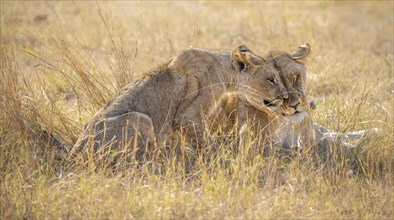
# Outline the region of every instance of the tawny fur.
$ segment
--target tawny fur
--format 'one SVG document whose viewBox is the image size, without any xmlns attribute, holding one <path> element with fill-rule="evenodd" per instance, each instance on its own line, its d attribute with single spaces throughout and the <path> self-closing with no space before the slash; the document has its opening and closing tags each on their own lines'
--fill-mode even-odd
<svg viewBox="0 0 394 220">
<path fill-rule="evenodd" d="M 222 95 L 228 92 L 236 92 L 253 101 L 255 105 L 260 105 L 266 112 L 259 117 L 265 117 L 270 113 L 275 111 L 280 104 L 278 100 L 282 100 L 282 96 L 287 93 L 278 72 L 271 63 L 255 54 L 243 45 L 232 50 L 231 54 L 199 49 L 188 49 L 183 51 L 178 55 L 150 71 L 140 79 L 133 82 L 122 89 L 99 111 L 87 122 L 80 137 L 74 146 L 74 152 L 81 152 L 92 147 L 95 153 L 100 148 L 111 146 L 111 148 L 136 157 L 140 157 L 148 151 L 152 151 L 152 146 L 159 145 L 176 137 L 178 133 L 182 133 L 190 144 L 197 147 L 204 147 L 204 131 L 205 127 L 203 123 L 204 116 L 214 108 Z"/>
<path fill-rule="evenodd" d="M 290 154 L 299 152 L 310 153 L 318 156 L 322 159 L 326 159 L 335 147 L 351 148 L 362 142 L 370 133 L 376 133 L 377 129 L 372 129 L 353 132 L 339 132 L 331 131 L 318 124 L 313 122 L 310 112 L 305 93 L 306 85 L 306 67 L 302 60 L 306 58 L 310 52 L 310 44 L 303 44 L 296 51 L 292 53 L 272 51 L 265 55 L 264 59 L 271 63 L 280 72 L 280 77 L 287 90 L 281 109 L 281 113 L 274 114 L 269 117 L 263 113 L 258 113 L 259 109 L 249 103 L 244 96 L 237 94 L 226 94 L 221 97 L 221 102 L 215 107 L 210 115 L 210 119 L 214 124 L 219 125 L 224 129 L 228 131 L 234 129 L 240 130 L 242 126 L 246 125 L 252 130 L 255 137 L 264 140 L 261 144 L 263 148 L 271 148 L 274 144 L 278 151 L 283 153 Z"/>
</svg>

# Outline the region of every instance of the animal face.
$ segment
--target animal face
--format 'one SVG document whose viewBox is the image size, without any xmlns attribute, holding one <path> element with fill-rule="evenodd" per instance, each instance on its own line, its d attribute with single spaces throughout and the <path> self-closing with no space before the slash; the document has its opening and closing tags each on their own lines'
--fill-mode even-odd
<svg viewBox="0 0 394 220">
<path fill-rule="evenodd" d="M 242 45 L 232 50 L 231 57 L 235 69 L 239 72 L 240 90 L 244 95 L 248 101 L 253 107 L 274 112 L 282 105 L 284 99 L 288 99 L 287 90 L 282 81 L 279 73 L 272 64 L 261 57 L 257 55 L 245 46 Z"/>
<path fill-rule="evenodd" d="M 310 45 L 306 43 L 300 46 L 299 46 L 297 50 L 292 53 L 271 51 L 264 57 L 271 62 L 279 72 L 282 81 L 286 88 L 287 88 L 288 98 L 285 98 L 282 107 L 282 111 L 285 116 L 295 116 L 299 114 L 305 114 L 308 106 L 307 105 L 305 92 L 306 80 L 306 68 L 302 60 L 307 57 L 310 53 Z"/>
</svg>

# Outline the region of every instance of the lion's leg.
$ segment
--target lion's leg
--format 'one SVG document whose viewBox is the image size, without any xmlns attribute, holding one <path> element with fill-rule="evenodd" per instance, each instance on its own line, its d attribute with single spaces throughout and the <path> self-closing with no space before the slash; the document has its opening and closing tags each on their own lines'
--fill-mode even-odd
<svg viewBox="0 0 394 220">
<path fill-rule="evenodd" d="M 229 133 L 231 130 L 235 128 L 236 120 L 235 120 L 237 112 L 236 111 L 237 106 L 237 99 L 231 95 L 226 94 L 221 97 L 218 101 L 210 110 L 206 118 L 205 117 L 205 122 L 208 128 L 209 132 L 218 133 L 224 132 Z"/>
<path fill-rule="evenodd" d="M 183 118 L 181 122 L 177 124 L 176 129 L 180 132 L 183 137 L 184 135 L 186 142 L 187 140 L 187 144 L 190 144 L 193 148 L 200 149 L 205 149 L 209 143 L 205 134 L 205 128 L 202 123 L 198 120 L 195 120 L 187 118 Z"/>
<path fill-rule="evenodd" d="M 83 137 L 77 142 L 75 146 L 85 149 L 92 149 L 93 154 L 107 154 L 118 155 L 125 156 L 129 158 L 135 158 L 140 159 L 144 154 L 148 152 L 148 148 L 154 141 L 153 121 L 147 115 L 136 112 L 130 112 L 132 113 L 127 113 L 117 116 L 101 119 L 96 122 L 91 130 L 90 134 Z M 119 159 L 120 156 L 115 156 L 115 159 Z"/>
</svg>

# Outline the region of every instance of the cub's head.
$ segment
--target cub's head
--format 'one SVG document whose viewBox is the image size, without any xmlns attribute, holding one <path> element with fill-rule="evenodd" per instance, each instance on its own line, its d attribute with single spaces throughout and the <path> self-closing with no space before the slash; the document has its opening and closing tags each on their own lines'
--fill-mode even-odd
<svg viewBox="0 0 394 220">
<path fill-rule="evenodd" d="M 288 99 L 287 90 L 282 81 L 279 73 L 275 68 L 272 63 L 257 55 L 245 46 L 241 45 L 233 49 L 231 53 L 231 58 L 233 66 L 237 73 L 237 86 L 249 104 L 260 110 L 273 112 L 279 109 L 283 102 L 283 99 Z"/>
<path fill-rule="evenodd" d="M 265 55 L 265 59 L 271 63 L 279 72 L 281 78 L 286 88 L 287 88 L 288 98 L 285 98 L 282 107 L 282 111 L 285 116 L 288 116 L 293 118 L 306 115 L 306 111 L 308 108 L 305 92 L 306 80 L 306 65 L 302 62 L 310 53 L 311 49 L 310 44 L 306 43 L 302 45 L 300 45 L 293 53 L 272 51 Z"/>
</svg>

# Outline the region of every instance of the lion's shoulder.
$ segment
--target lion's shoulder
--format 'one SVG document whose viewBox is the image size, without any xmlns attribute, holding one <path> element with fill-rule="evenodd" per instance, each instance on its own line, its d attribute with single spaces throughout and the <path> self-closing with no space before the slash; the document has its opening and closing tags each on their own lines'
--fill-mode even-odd
<svg viewBox="0 0 394 220">
<path fill-rule="evenodd" d="M 194 69 L 215 68 L 220 68 L 227 67 L 231 65 L 231 61 L 230 54 L 228 53 L 213 50 L 194 48 L 188 48 L 181 51 L 173 58 L 168 67 L 171 69 L 176 69 L 176 70 L 189 72 L 190 70 L 194 72 Z"/>
</svg>

